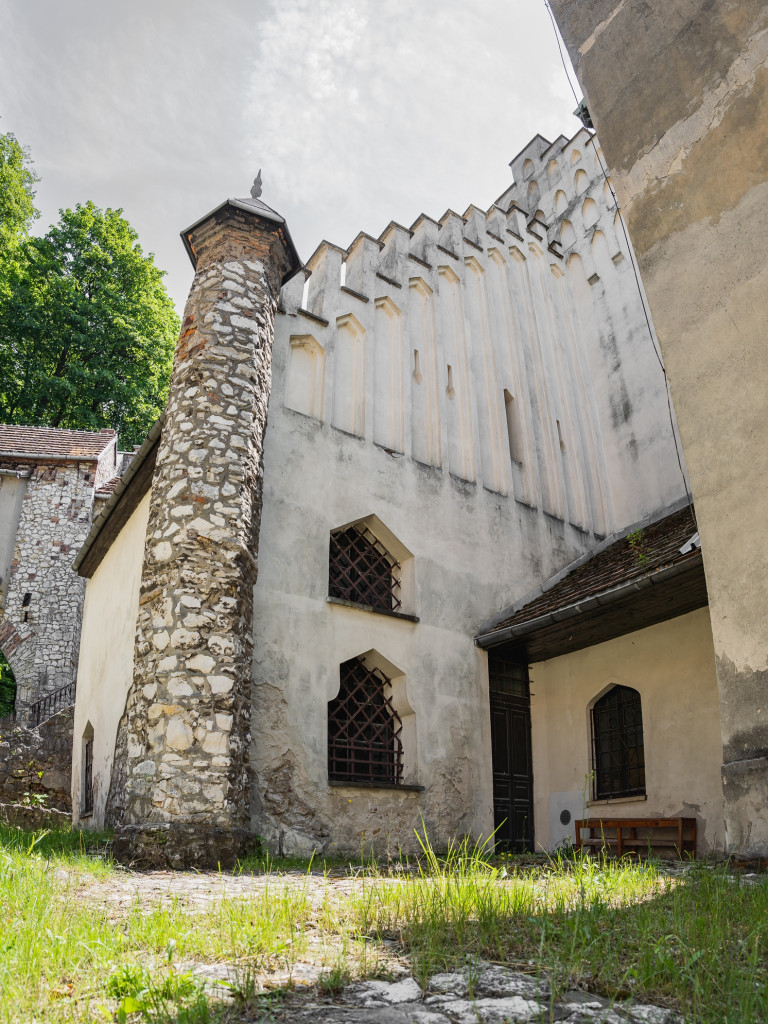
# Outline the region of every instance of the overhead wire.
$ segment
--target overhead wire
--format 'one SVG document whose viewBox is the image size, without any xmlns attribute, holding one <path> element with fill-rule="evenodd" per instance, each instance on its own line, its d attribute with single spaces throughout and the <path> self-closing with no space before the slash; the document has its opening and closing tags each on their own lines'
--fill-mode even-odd
<svg viewBox="0 0 768 1024">
<path fill-rule="evenodd" d="M 593 147 L 596 159 L 614 202 L 622 229 L 644 315 L 650 341 L 664 378 L 668 412 L 677 461 L 683 483 L 688 504 L 695 523 L 696 519 L 692 497 L 682 462 L 674 414 L 672 408 L 670 385 L 665 365 L 653 329 L 649 308 L 621 207 L 597 145 L 597 137 L 594 131 L 590 135 L 590 141 Z M 582 101 L 572 82 L 561 43 L 559 30 L 548 0 L 543 0 L 551 21 L 560 57 L 567 81 L 578 106 Z"/>
</svg>

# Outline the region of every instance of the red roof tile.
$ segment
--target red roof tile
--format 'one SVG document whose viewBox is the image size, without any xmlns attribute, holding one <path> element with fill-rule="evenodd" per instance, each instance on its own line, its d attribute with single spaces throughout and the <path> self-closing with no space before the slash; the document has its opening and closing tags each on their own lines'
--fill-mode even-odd
<svg viewBox="0 0 768 1024">
<path fill-rule="evenodd" d="M 86 459 L 96 460 L 110 443 L 114 442 L 115 430 L 103 430 L 99 432 L 0 424 L 0 456 L 37 456 L 41 457 L 64 456 L 81 456 Z"/>
<path fill-rule="evenodd" d="M 97 498 L 108 498 L 114 491 L 122 478 L 118 475 L 103 483 L 96 489 L 94 493 Z"/>
<path fill-rule="evenodd" d="M 576 566 L 561 579 L 555 578 L 553 584 L 540 595 L 525 603 L 507 618 L 494 625 L 494 630 L 528 622 L 601 593 L 672 564 L 684 561 L 698 554 L 698 550 L 680 551 L 698 530 L 691 508 L 686 507 L 629 534 L 614 542 L 591 558 Z"/>
</svg>

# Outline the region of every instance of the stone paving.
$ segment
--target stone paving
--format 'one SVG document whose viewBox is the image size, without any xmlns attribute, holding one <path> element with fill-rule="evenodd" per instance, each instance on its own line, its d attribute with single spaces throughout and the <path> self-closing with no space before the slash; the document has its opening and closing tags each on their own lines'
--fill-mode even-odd
<svg viewBox="0 0 768 1024">
<path fill-rule="evenodd" d="M 351 984 L 334 996 L 324 994 L 318 982 L 323 971 L 321 949 L 307 949 L 303 957 L 285 968 L 253 976 L 253 987 L 265 995 L 240 1015 L 229 1015 L 226 1021 L 254 1024 L 508 1024 L 531 1022 L 564 1022 L 580 1024 L 677 1024 L 683 1019 L 671 1009 L 606 998 L 585 991 L 569 991 L 553 999 L 548 978 L 517 972 L 505 966 L 478 961 L 460 971 L 435 974 L 424 989 L 411 977 L 409 960 L 395 942 L 383 942 L 380 963 L 393 981 L 373 980 Z M 246 898 L 287 885 L 305 891 L 315 906 L 330 895 L 340 897 L 370 880 L 340 871 L 329 874 L 237 875 L 160 871 L 138 873 L 126 870 L 101 879 L 90 876 L 75 877 L 65 869 L 58 870 L 74 882 L 78 896 L 113 908 L 116 920 L 137 903 L 146 909 L 175 902 L 190 910 L 203 910 L 222 899 Z M 212 998 L 231 1002 L 233 989 L 242 986 L 244 968 L 230 963 L 178 962 L 176 970 L 189 971 L 206 982 Z M 376 878 L 377 886 L 389 880 Z"/>
<path fill-rule="evenodd" d="M 396 981 L 375 980 L 350 985 L 335 997 L 322 997 L 307 987 L 309 979 L 298 978 L 300 989 L 279 1002 L 246 1013 L 240 1020 L 267 1024 L 518 1024 L 541 1022 L 563 1022 L 567 1024 L 681 1024 L 682 1018 L 672 1010 L 658 1006 L 610 1000 L 592 993 L 574 990 L 553 999 L 548 979 L 514 972 L 504 967 L 481 962 L 469 970 L 433 975 L 424 992 L 414 979 L 407 975 Z M 208 980 L 216 991 L 216 968 L 194 972 Z M 219 980 L 227 981 L 219 968 Z"/>
<path fill-rule="evenodd" d="M 286 1003 L 280 1010 L 266 1012 L 261 1019 L 281 1024 L 505 1024 L 515 1022 L 561 1021 L 570 1024 L 674 1024 L 681 1020 L 673 1011 L 661 1007 L 614 1002 L 590 993 L 572 990 L 553 1001 L 548 980 L 514 972 L 501 966 L 479 964 L 471 971 L 436 974 L 431 978 L 425 993 L 411 976 L 394 982 L 371 981 L 349 986 L 334 1000 L 306 998 Z"/>
</svg>

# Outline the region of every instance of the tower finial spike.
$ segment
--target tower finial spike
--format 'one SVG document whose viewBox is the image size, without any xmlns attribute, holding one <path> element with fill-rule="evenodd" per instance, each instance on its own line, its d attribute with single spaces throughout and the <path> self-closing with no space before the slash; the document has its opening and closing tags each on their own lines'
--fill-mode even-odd
<svg viewBox="0 0 768 1024">
<path fill-rule="evenodd" d="M 250 191 L 251 198 L 259 198 L 262 193 L 262 184 L 261 169 L 259 169 L 258 173 L 255 179 L 252 187 Z"/>
</svg>

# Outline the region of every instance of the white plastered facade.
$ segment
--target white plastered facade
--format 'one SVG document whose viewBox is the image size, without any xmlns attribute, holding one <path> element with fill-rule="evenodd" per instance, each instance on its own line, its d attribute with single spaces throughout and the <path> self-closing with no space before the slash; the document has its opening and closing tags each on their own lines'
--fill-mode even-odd
<svg viewBox="0 0 768 1024">
<path fill-rule="evenodd" d="M 255 611 L 256 628 L 252 726 L 253 828 L 278 853 L 360 849 L 362 842 L 387 852 L 416 848 L 414 830 L 423 824 L 438 844 L 457 834 L 489 835 L 493 829 L 487 656 L 472 644 L 478 623 L 595 546 L 602 537 L 676 499 L 682 490 L 662 384 L 630 262 L 615 233 L 612 200 L 603 182 L 587 132 L 543 150 L 536 139 L 527 149 L 531 166 L 543 183 L 533 207 L 524 200 L 528 184 L 513 160 L 518 182 L 487 212 L 471 206 L 462 217 L 449 210 L 438 222 L 422 215 L 409 230 L 393 222 L 377 240 L 361 233 L 347 250 L 324 242 L 310 260 L 308 281 L 299 276 L 284 289 L 277 324 L 265 459 L 265 487 Z M 372 653 L 394 665 L 407 695 L 413 740 L 404 749 L 404 780 L 421 788 L 405 791 L 328 784 L 328 704 L 339 692 L 341 664 Z M 418 618 L 416 622 L 327 602 L 331 531 L 373 515 L 411 556 L 405 563 L 412 585 L 402 611 Z M 574 225 L 574 240 L 560 259 L 557 243 L 567 214 Z M 590 196 L 598 218 L 586 225 L 579 211 Z M 587 179 L 587 191 L 578 196 L 573 181 L 576 169 Z M 554 193 L 565 190 L 566 203 L 557 215 Z M 533 221 L 538 208 L 548 224 Z"/>
<path fill-rule="evenodd" d="M 83 616 L 73 737 L 72 786 L 73 823 L 95 828 L 103 826 L 118 725 L 133 676 L 135 636 L 139 602 L 139 590 L 145 538 L 149 514 L 150 495 L 146 494 L 125 524 L 87 584 Z M 93 813 L 83 818 L 84 792 L 84 747 L 86 739 L 93 740 Z"/>
</svg>

